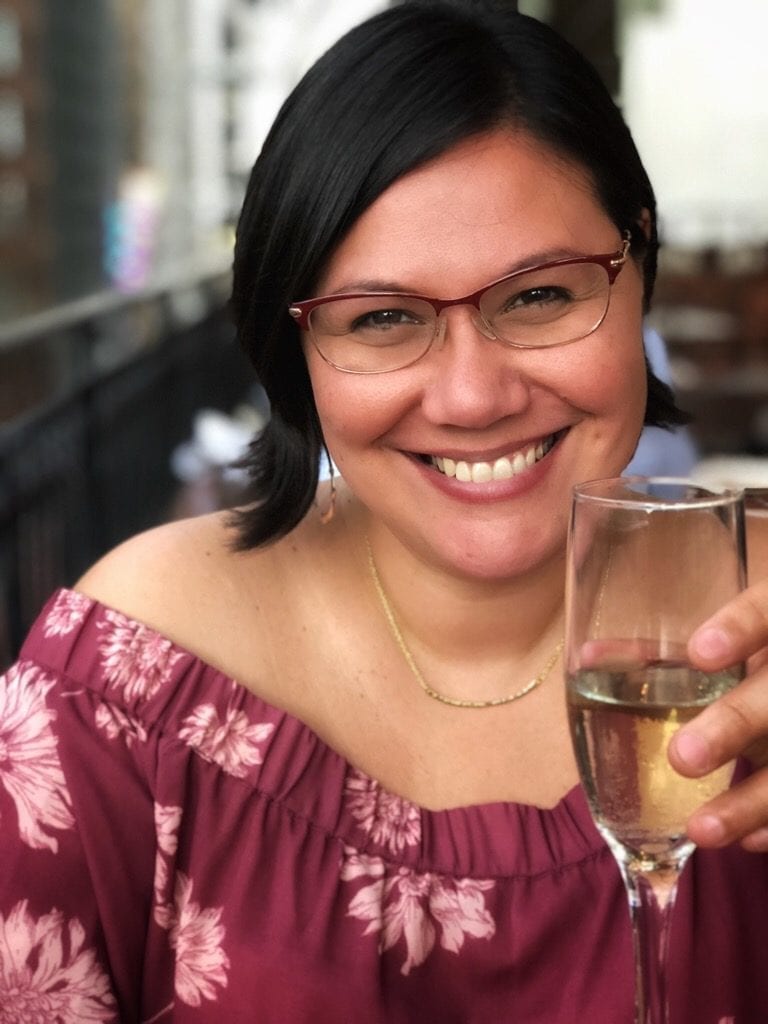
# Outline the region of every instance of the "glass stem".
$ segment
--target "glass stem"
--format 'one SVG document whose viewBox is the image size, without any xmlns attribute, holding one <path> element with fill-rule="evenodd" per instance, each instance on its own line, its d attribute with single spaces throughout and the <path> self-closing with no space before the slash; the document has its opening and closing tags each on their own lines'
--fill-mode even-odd
<svg viewBox="0 0 768 1024">
<path fill-rule="evenodd" d="M 628 895 L 632 927 L 635 969 L 635 1024 L 669 1024 L 667 992 L 667 959 L 671 918 L 677 891 L 677 885 L 682 865 L 670 865 L 651 870 L 643 870 L 641 866 L 630 863 L 621 866 Z"/>
</svg>

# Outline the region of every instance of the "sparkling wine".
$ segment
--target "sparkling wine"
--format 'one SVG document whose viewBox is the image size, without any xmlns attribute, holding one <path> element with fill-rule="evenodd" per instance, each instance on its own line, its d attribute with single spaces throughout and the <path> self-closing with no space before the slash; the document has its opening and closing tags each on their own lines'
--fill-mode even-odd
<svg viewBox="0 0 768 1024">
<path fill-rule="evenodd" d="M 668 863 L 687 856 L 692 847 L 685 834 L 686 819 L 699 806 L 728 787 L 734 765 L 727 765 L 700 779 L 687 779 L 676 772 L 669 763 L 666 749 L 674 732 L 736 683 L 737 675 L 726 673 L 707 675 L 683 663 L 656 662 L 633 668 L 586 670 L 574 677 L 569 684 L 569 714 L 575 750 L 587 797 L 599 829 L 612 845 L 617 841 L 632 857 L 649 865 Z"/>
</svg>

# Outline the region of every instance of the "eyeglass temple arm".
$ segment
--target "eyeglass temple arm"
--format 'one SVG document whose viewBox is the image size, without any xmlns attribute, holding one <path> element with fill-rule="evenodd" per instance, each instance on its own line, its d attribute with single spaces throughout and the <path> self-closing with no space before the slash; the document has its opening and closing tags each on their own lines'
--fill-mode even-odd
<svg viewBox="0 0 768 1024">
<path fill-rule="evenodd" d="M 607 268 L 610 284 L 612 285 L 626 261 L 628 256 L 631 243 L 631 236 L 629 230 L 625 228 L 621 252 L 611 260 Z"/>
</svg>

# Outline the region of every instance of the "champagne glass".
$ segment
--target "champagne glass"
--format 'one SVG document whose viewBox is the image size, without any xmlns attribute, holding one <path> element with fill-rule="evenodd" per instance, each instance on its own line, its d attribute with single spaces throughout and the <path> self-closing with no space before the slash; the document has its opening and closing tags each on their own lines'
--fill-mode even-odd
<svg viewBox="0 0 768 1024">
<path fill-rule="evenodd" d="M 667 758 L 668 742 L 677 729 L 736 684 L 743 674 L 742 665 L 708 675 L 689 664 L 685 645 L 696 627 L 738 593 L 745 581 L 744 507 L 742 491 L 709 489 L 679 478 L 628 477 L 589 482 L 575 488 L 569 534 L 566 597 L 566 667 L 569 722 L 581 779 L 595 823 L 616 858 L 627 891 L 633 936 L 635 977 L 635 1024 L 668 1024 L 666 969 L 669 929 L 679 876 L 694 847 L 685 834 L 686 819 L 700 805 L 729 786 L 732 764 L 699 779 L 687 779 L 675 772 Z"/>
<path fill-rule="evenodd" d="M 765 528 L 765 522 L 768 518 L 768 488 L 754 488 L 750 487 L 744 489 L 745 515 L 745 529 L 746 543 L 750 558 L 758 566 L 768 564 L 768 532 Z M 752 577 L 751 572 L 748 567 L 748 582 L 756 582 Z"/>
</svg>

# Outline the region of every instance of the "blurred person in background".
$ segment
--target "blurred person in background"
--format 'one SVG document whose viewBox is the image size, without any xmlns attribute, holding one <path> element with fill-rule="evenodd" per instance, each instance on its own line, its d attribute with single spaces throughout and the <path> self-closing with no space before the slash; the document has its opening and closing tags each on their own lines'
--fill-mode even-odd
<svg viewBox="0 0 768 1024">
<path fill-rule="evenodd" d="M 0 1005 L 8 1020 L 359 1024 L 630 1021 L 634 1001 L 630 927 L 616 862 L 593 825 L 580 787 L 568 733 L 560 660 L 566 527 L 573 485 L 622 471 L 644 425 L 674 426 L 682 416 L 645 359 L 641 329 L 653 288 L 657 248 L 655 198 L 627 128 L 596 73 L 550 29 L 502 4 L 415 1 L 397 5 L 349 32 L 312 68 L 285 103 L 253 169 L 235 243 L 233 308 L 240 336 L 271 403 L 271 419 L 250 450 L 253 504 L 155 529 L 119 547 L 46 606 L 0 690 Z M 768 689 L 760 666 L 768 641 L 768 586 L 762 583 L 699 629 L 689 644 L 692 662 L 709 671 L 755 656 L 748 679 L 675 735 L 670 754 L 675 768 L 695 777 L 742 754 L 736 785 L 689 819 L 689 836 L 699 844 L 682 882 L 672 936 L 671 1005 L 676 1024 L 763 1021 L 768 998 L 764 951 L 768 946 L 768 779 L 759 741 L 768 735 Z M 324 447 L 342 476 L 317 484 Z"/>
</svg>

